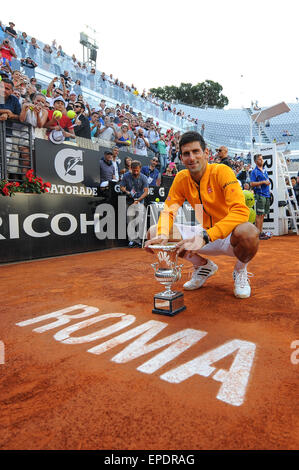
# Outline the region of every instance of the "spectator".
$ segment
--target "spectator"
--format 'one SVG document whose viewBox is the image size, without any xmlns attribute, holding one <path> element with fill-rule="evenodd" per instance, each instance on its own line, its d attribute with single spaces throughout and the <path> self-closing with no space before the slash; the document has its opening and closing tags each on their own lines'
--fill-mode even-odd
<svg viewBox="0 0 299 470">
<path fill-rule="evenodd" d="M 144 130 L 140 127 L 136 133 L 136 137 L 134 142 L 135 152 L 138 156 L 139 155 L 147 156 L 147 148 L 149 147 L 149 143 L 147 139 L 144 136 Z"/>
<path fill-rule="evenodd" d="M 17 33 L 14 29 L 15 25 L 13 22 L 9 22 L 9 27 L 6 27 L 5 32 L 14 39 L 18 38 L 17 37 Z"/>
<path fill-rule="evenodd" d="M 21 58 L 25 58 L 26 55 L 29 42 L 28 37 L 26 32 L 22 32 L 22 34 L 17 38 L 16 43 L 18 47 L 21 52 Z"/>
<path fill-rule="evenodd" d="M 167 146 L 165 140 L 165 136 L 162 134 L 157 144 L 159 153 L 160 165 L 160 173 L 163 174 L 166 168 L 167 164 L 168 157 L 167 150 Z"/>
<path fill-rule="evenodd" d="M 30 101 L 24 101 L 21 112 L 19 118 L 21 122 L 25 122 L 31 124 L 32 138 L 33 146 L 34 144 L 35 128 L 42 128 L 44 127 L 48 117 L 48 112 L 45 105 L 46 103 L 46 99 L 44 95 L 38 92 L 35 97 L 32 104 Z M 27 139 L 27 146 L 26 144 L 26 140 L 24 140 L 24 144 L 18 148 L 20 149 L 23 167 L 21 172 L 25 173 L 30 168 L 29 147 L 29 143 Z M 28 138 L 28 129 L 25 128 L 19 137 Z"/>
<path fill-rule="evenodd" d="M 49 71 L 50 70 L 51 60 L 51 54 L 54 52 L 48 44 L 46 44 L 43 49 L 43 65 L 45 69 Z"/>
<path fill-rule="evenodd" d="M 109 116 L 105 116 L 104 120 L 104 124 L 100 126 L 97 135 L 99 138 L 104 140 L 111 144 L 111 142 L 115 142 L 116 136 L 116 134 L 113 125 L 110 120 Z"/>
<path fill-rule="evenodd" d="M 149 143 L 149 147 L 155 154 L 155 156 L 158 152 L 157 142 L 161 139 L 160 138 L 158 131 L 157 133 L 156 127 L 153 122 L 152 124 L 151 122 L 148 132 L 147 136 Z"/>
<path fill-rule="evenodd" d="M 293 188 L 297 202 L 298 207 L 299 205 L 299 173 L 298 171 L 297 180 L 296 184 L 293 185 Z"/>
<path fill-rule="evenodd" d="M 263 169 L 264 160 L 261 154 L 257 154 L 253 156 L 256 164 L 255 168 L 251 174 L 251 186 L 254 191 L 256 203 L 256 226 L 259 231 L 259 238 L 262 240 L 266 240 L 269 238 L 262 230 L 265 215 L 269 214 L 270 208 L 270 182 L 269 177 L 267 171 Z"/>
<path fill-rule="evenodd" d="M 53 79 L 48 86 L 46 95 L 51 107 L 53 106 L 54 99 L 58 96 L 61 96 L 65 101 L 66 95 L 66 89 L 64 84 L 64 80 L 61 76 L 60 81 L 63 87 L 63 90 L 57 87 L 55 89 L 55 84 L 59 79 L 58 77 L 54 77 Z"/>
<path fill-rule="evenodd" d="M 247 190 L 253 192 L 253 190 L 251 188 L 249 183 L 247 182 L 245 182 L 243 188 L 245 190 Z"/>
<path fill-rule="evenodd" d="M 46 107 L 46 100 L 45 96 L 41 93 L 37 93 L 34 98 L 33 103 L 29 101 L 24 101 L 21 112 L 19 118 L 21 122 L 25 122 L 30 124 L 33 126 L 33 130 L 38 127 L 39 128 L 43 128 L 47 122 L 48 114 Z"/>
<path fill-rule="evenodd" d="M 62 47 L 60 44 L 58 47 L 58 52 L 59 52 L 61 57 L 64 57 L 65 55 L 65 54 L 62 49 Z"/>
<path fill-rule="evenodd" d="M 123 123 L 119 132 L 116 132 L 115 142 L 119 149 L 122 150 L 128 150 L 128 149 L 132 144 L 128 131 L 129 131 L 129 127 L 127 123 Z"/>
<path fill-rule="evenodd" d="M 37 53 L 37 49 L 40 49 L 39 45 L 37 43 L 35 38 L 33 37 L 32 36 L 31 41 L 29 44 L 28 55 L 33 58 L 35 59 Z"/>
<path fill-rule="evenodd" d="M 71 89 L 72 79 L 70 76 L 68 71 L 66 70 L 64 70 L 63 74 L 60 74 L 60 77 L 63 78 L 65 85 L 66 88 L 70 90 Z"/>
<path fill-rule="evenodd" d="M 81 102 L 77 101 L 74 106 L 74 111 L 76 112 L 77 116 L 74 127 L 74 131 L 76 136 L 85 138 L 90 139 L 91 139 L 91 133 L 90 126 L 88 118 L 84 115 L 85 107 L 85 105 Z"/>
<path fill-rule="evenodd" d="M 58 96 L 53 100 L 53 105 L 54 109 L 48 111 L 48 117 L 45 126 L 47 129 L 52 130 L 61 131 L 64 138 L 74 138 L 74 131 L 73 126 L 71 120 L 67 117 L 67 113 L 64 100 L 62 96 Z M 62 113 L 62 117 L 54 117 L 53 115 L 55 111 L 59 111 Z M 48 133 L 49 136 L 49 130 Z"/>
<path fill-rule="evenodd" d="M 220 158 L 220 163 L 224 164 L 232 168 L 232 164 L 231 164 L 229 159 L 228 156 L 228 151 L 227 147 L 223 146 L 219 147 L 221 148 L 216 149 L 217 153 L 216 157 Z"/>
<path fill-rule="evenodd" d="M 8 79 L 2 79 L 2 83 L 4 86 L 0 88 L 0 92 L 4 94 L 4 100 L 2 95 L 0 102 L 0 121 L 13 120 L 19 120 L 19 116 L 21 112 L 21 107 L 19 102 L 17 98 L 13 94 L 14 89 L 14 85 L 12 81 Z"/>
<path fill-rule="evenodd" d="M 0 22 L 0 43 L 2 43 L 6 36 L 5 29 L 6 29 L 4 25 L 3 25 L 1 21 Z"/>
<path fill-rule="evenodd" d="M 139 204 L 144 204 L 144 200 L 148 193 L 148 183 L 147 179 L 145 175 L 141 173 L 141 164 L 139 160 L 134 160 L 131 165 L 132 169 L 132 172 L 128 172 L 124 175 L 120 184 L 120 188 L 123 193 L 129 197 L 127 201 L 129 205 L 135 206 Z M 141 243 L 140 238 L 133 237 L 129 231 L 128 236 L 129 240 L 129 247 L 137 246 L 141 247 Z M 128 225 L 133 218 L 136 216 L 134 208 L 130 211 L 131 208 L 129 208 L 128 213 Z"/>
<path fill-rule="evenodd" d="M 97 137 L 100 126 L 98 114 L 96 112 L 92 112 L 90 122 L 89 121 L 90 126 L 91 138 L 93 141 Z"/>
<path fill-rule="evenodd" d="M 0 46 L 1 64 L 6 65 L 8 62 L 8 64 L 11 68 L 12 64 L 12 57 L 17 58 L 17 56 L 14 49 L 11 45 L 9 40 L 5 38 Z"/>
<path fill-rule="evenodd" d="M 114 181 L 117 181 L 117 183 L 120 179 L 120 165 L 121 161 L 118 156 L 119 152 L 119 148 L 116 146 L 115 145 L 112 149 L 112 163 L 114 167 Z"/>
<path fill-rule="evenodd" d="M 149 165 L 147 166 L 143 166 L 141 169 L 141 173 L 145 175 L 147 178 L 149 187 L 153 187 L 160 186 L 160 182 L 159 173 L 158 169 L 156 168 L 159 162 L 158 158 L 155 155 L 151 160 Z"/>
<path fill-rule="evenodd" d="M 121 175 L 124 175 L 125 173 L 133 171 L 132 170 L 131 166 L 132 160 L 132 158 L 130 157 L 125 157 L 124 162 L 124 167 L 120 172 Z"/>
<path fill-rule="evenodd" d="M 167 167 L 165 173 L 162 174 L 165 176 L 175 177 L 178 171 L 177 172 L 176 164 L 174 162 L 170 162 Z"/>
<path fill-rule="evenodd" d="M 0 93 L 0 121 L 8 121 L 13 120 L 18 121 L 21 110 L 20 104 L 17 98 L 13 95 L 14 87 L 13 82 L 5 77 L 1 82 Z M 7 161 L 8 178 L 13 179 L 17 179 L 17 175 L 19 168 L 19 159 L 18 146 L 19 138 L 13 137 L 16 133 L 18 137 L 18 131 L 14 131 L 14 122 L 12 124 L 6 127 L 6 139 Z"/>
<path fill-rule="evenodd" d="M 113 154 L 111 150 L 108 150 L 104 152 L 104 156 L 100 160 L 100 188 L 105 191 L 108 187 L 109 185 L 109 181 L 111 181 L 115 179 L 115 171 L 114 166 L 112 162 Z"/>
<path fill-rule="evenodd" d="M 76 103 L 77 99 L 77 93 L 76 95 L 75 91 L 71 91 L 68 96 L 68 106 L 71 105 L 74 105 Z M 72 107 L 73 110 L 73 106 Z"/>
<path fill-rule="evenodd" d="M 25 58 L 27 59 L 21 59 L 21 64 L 24 70 L 24 72 L 27 76 L 29 78 L 34 78 L 35 76 L 35 71 L 34 69 L 38 66 L 36 62 L 35 62 L 29 57 Z"/>
<path fill-rule="evenodd" d="M 179 159 L 179 148 L 178 141 L 176 140 L 172 140 L 170 144 L 169 154 L 169 158 L 171 162 L 174 162 L 178 157 Z"/>
<path fill-rule="evenodd" d="M 79 79 L 75 81 L 75 84 L 73 90 L 77 95 L 82 95 L 81 81 Z"/>
</svg>

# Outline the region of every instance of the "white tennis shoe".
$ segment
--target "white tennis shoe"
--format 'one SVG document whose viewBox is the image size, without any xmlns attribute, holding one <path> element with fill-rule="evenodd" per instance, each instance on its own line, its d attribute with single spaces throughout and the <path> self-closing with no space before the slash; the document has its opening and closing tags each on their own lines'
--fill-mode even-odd
<svg viewBox="0 0 299 470">
<path fill-rule="evenodd" d="M 246 298 L 250 297 L 251 293 L 251 288 L 250 286 L 248 277 L 252 277 L 254 275 L 252 274 L 247 272 L 247 271 L 246 267 L 245 269 L 238 271 L 234 271 L 233 273 L 234 285 L 234 293 L 235 297 L 240 298 Z"/>
<path fill-rule="evenodd" d="M 218 268 L 216 264 L 209 260 L 207 260 L 207 264 L 200 266 L 199 267 L 194 269 L 194 271 L 190 280 L 186 282 L 183 286 L 185 290 L 194 290 L 200 288 L 205 283 L 208 278 L 217 272 Z"/>
</svg>

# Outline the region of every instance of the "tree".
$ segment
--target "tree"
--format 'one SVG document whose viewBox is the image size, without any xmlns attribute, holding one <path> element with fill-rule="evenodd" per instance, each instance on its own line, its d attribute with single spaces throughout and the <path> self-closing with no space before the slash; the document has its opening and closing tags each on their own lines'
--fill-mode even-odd
<svg viewBox="0 0 299 470">
<path fill-rule="evenodd" d="M 190 83 L 181 83 L 179 87 L 175 86 L 168 86 L 150 89 L 151 93 L 165 101 L 177 100 L 183 104 L 188 104 L 200 107 L 206 106 L 213 107 L 222 108 L 230 102 L 227 97 L 221 93 L 223 88 L 219 83 L 211 80 L 207 80 L 194 86 Z"/>
</svg>

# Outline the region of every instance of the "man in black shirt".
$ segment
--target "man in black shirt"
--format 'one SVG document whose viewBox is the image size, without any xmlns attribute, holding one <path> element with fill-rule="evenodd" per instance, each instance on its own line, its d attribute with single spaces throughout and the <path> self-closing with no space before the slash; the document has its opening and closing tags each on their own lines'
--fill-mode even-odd
<svg viewBox="0 0 299 470">
<path fill-rule="evenodd" d="M 75 135 L 79 137 L 88 138 L 86 139 L 91 139 L 91 137 L 90 124 L 88 119 L 84 114 L 85 109 L 85 105 L 82 103 L 77 101 L 74 106 L 74 111 L 76 112 L 77 116 L 74 128 Z"/>
<path fill-rule="evenodd" d="M 219 162 L 222 164 L 224 164 L 232 168 L 232 166 L 229 160 L 228 155 L 228 151 L 227 147 L 223 146 L 219 147 L 221 148 L 216 149 L 217 152 L 216 157 L 219 157 L 221 161 Z"/>
<path fill-rule="evenodd" d="M 9 34 L 12 37 L 16 39 L 17 37 L 17 32 L 13 29 L 15 26 L 16 25 L 12 22 L 9 22 L 9 27 L 6 27 L 5 32 Z"/>
</svg>

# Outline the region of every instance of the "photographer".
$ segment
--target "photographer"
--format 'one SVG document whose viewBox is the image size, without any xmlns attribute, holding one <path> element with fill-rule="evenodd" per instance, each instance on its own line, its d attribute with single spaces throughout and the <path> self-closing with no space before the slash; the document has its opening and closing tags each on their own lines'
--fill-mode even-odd
<svg viewBox="0 0 299 470">
<path fill-rule="evenodd" d="M 148 194 L 148 181 L 146 176 L 141 173 L 141 163 L 137 160 L 132 160 L 131 167 L 132 171 L 125 173 L 120 184 L 120 188 L 123 193 L 128 196 L 129 203 L 133 204 L 144 203 L 144 199 Z"/>
<path fill-rule="evenodd" d="M 147 156 L 148 156 L 147 149 L 148 147 L 149 149 L 149 144 L 148 140 L 144 137 L 144 130 L 141 128 L 139 128 L 137 132 L 136 130 L 136 138 L 134 142 L 135 151 L 136 155 Z"/>
<path fill-rule="evenodd" d="M 109 199 L 110 195 L 109 182 L 115 180 L 115 169 L 112 161 L 113 157 L 112 151 L 108 150 L 104 152 L 104 156 L 101 158 L 99 163 L 100 169 L 100 185 L 98 195 L 107 199 Z"/>
<path fill-rule="evenodd" d="M 61 76 L 60 81 L 63 87 L 62 91 L 59 87 L 55 87 L 55 83 L 59 81 L 59 77 L 54 77 L 52 81 L 50 83 L 47 89 L 47 93 L 46 94 L 47 100 L 50 104 L 51 107 L 53 107 L 54 100 L 59 96 L 61 96 L 65 101 L 66 95 L 66 90 L 64 80 Z"/>
<path fill-rule="evenodd" d="M 29 57 L 25 58 L 27 59 L 21 59 L 21 65 L 23 68 L 24 72 L 27 76 L 30 79 L 35 77 L 35 70 L 33 70 L 37 67 L 37 63 L 33 61 L 34 60 Z"/>
<path fill-rule="evenodd" d="M 141 163 L 137 160 L 133 160 L 131 166 L 132 170 L 131 174 L 130 172 L 125 173 L 120 184 L 120 188 L 123 193 L 127 196 L 127 202 L 130 207 L 127 212 L 128 218 L 128 225 L 135 217 L 137 209 L 136 206 L 140 204 L 144 205 L 144 200 L 148 194 L 149 188 L 147 178 L 144 174 L 141 174 Z M 128 246 L 131 248 L 136 246 L 141 248 L 141 242 L 140 238 L 131 236 L 129 232 L 128 237 L 130 241 Z"/>
</svg>

